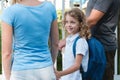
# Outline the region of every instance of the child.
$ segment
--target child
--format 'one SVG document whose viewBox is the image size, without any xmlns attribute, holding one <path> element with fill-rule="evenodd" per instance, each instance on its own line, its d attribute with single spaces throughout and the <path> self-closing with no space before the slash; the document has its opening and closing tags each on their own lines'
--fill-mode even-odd
<svg viewBox="0 0 120 80">
<path fill-rule="evenodd" d="M 65 12 L 64 17 L 64 25 L 66 32 L 67 30 L 68 35 L 66 39 L 65 50 L 63 56 L 63 71 L 56 71 L 57 78 L 58 80 L 61 76 L 62 78 L 60 79 L 65 80 L 82 80 L 82 78 L 79 70 L 80 66 L 80 64 L 81 62 L 84 70 L 85 71 L 87 70 L 88 60 L 89 53 L 88 50 L 88 45 L 86 39 L 90 37 L 91 36 L 90 31 L 86 23 L 86 18 L 84 14 L 81 10 L 77 8 L 74 8 L 69 11 Z M 74 57 L 73 52 L 73 45 L 74 41 L 79 35 L 80 37 L 81 38 L 77 41 L 76 48 L 76 57 Z"/>
</svg>

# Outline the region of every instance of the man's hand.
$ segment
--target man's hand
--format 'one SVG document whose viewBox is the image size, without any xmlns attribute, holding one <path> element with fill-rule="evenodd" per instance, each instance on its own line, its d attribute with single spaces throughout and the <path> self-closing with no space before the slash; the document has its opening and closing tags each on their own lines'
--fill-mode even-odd
<svg viewBox="0 0 120 80">
<path fill-rule="evenodd" d="M 63 40 L 60 40 L 58 46 L 59 50 L 61 51 L 63 47 L 65 47 L 66 42 L 64 38 Z"/>
</svg>

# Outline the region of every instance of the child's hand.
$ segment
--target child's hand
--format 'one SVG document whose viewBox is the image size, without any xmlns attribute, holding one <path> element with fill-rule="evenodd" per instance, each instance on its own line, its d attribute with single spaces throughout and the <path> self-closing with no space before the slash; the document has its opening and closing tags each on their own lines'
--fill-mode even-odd
<svg viewBox="0 0 120 80">
<path fill-rule="evenodd" d="M 60 51 L 61 49 L 62 51 L 63 46 L 64 48 L 66 43 L 65 39 L 61 40 L 60 39 L 58 46 Z"/>
<path fill-rule="evenodd" d="M 57 78 L 57 80 L 60 80 L 61 76 L 60 71 L 57 71 L 56 69 L 55 73 Z"/>
</svg>

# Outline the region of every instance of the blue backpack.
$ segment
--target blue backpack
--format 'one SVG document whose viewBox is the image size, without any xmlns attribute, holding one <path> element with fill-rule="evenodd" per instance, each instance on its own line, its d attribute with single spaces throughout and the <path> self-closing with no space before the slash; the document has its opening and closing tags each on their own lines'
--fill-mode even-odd
<svg viewBox="0 0 120 80">
<path fill-rule="evenodd" d="M 91 38 L 87 40 L 87 41 L 89 48 L 89 56 L 88 67 L 87 72 L 84 72 L 82 65 L 80 67 L 80 71 L 82 74 L 82 80 L 102 80 L 104 72 L 106 65 L 106 59 L 104 50 L 103 46 L 96 38 L 92 37 Z M 79 38 L 80 40 L 80 37 L 77 37 L 74 42 L 73 45 L 73 50 L 74 58 L 76 55 L 76 43 Z"/>
</svg>

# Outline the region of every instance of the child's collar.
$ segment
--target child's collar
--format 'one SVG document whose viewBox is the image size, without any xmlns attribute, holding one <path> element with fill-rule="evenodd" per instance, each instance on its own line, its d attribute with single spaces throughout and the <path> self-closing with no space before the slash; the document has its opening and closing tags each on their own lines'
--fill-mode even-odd
<svg viewBox="0 0 120 80">
<path fill-rule="evenodd" d="M 67 40 L 74 41 L 75 39 L 75 38 L 79 36 L 79 33 L 74 34 L 68 35 Z"/>
</svg>

